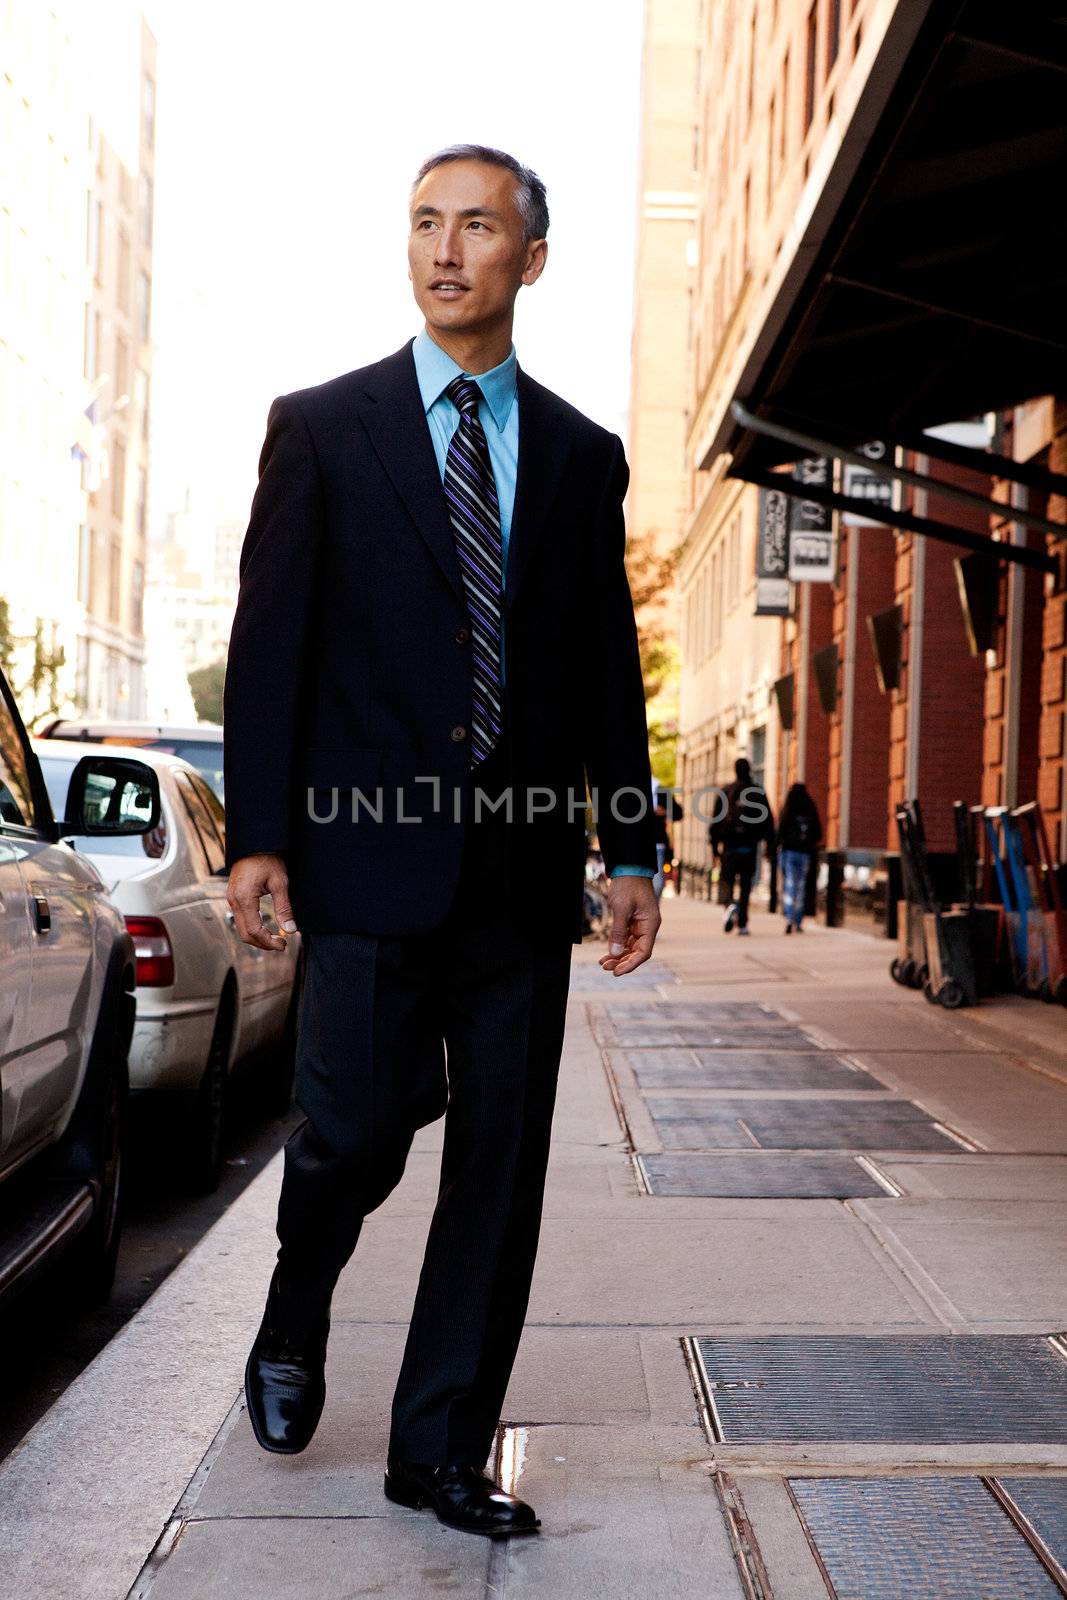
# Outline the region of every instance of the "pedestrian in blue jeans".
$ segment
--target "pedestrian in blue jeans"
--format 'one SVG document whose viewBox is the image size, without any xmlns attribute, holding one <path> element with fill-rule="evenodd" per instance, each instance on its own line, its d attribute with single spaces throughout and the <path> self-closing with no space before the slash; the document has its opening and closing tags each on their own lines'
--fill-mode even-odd
<svg viewBox="0 0 1067 1600">
<path fill-rule="evenodd" d="M 785 918 L 785 934 L 801 933 L 809 874 L 822 836 L 821 822 L 814 800 L 802 782 L 796 782 L 789 789 L 778 820 L 777 839 L 782 885 L 782 908 Z"/>
</svg>

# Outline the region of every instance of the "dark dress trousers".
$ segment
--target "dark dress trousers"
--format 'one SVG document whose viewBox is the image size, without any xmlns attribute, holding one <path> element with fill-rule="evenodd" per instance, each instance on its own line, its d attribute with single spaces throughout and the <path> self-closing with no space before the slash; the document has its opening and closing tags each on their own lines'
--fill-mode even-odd
<svg viewBox="0 0 1067 1600">
<path fill-rule="evenodd" d="M 482 1465 L 488 1457 L 522 1327 L 536 1252 L 573 944 L 581 940 L 585 773 L 599 794 L 599 835 L 607 863 L 656 866 L 646 728 L 633 610 L 623 563 L 626 467 L 620 442 L 518 370 L 519 466 L 506 574 L 504 736 L 472 774 L 468 746 L 471 711 L 470 625 L 448 513 L 409 345 L 376 365 L 274 403 L 245 548 L 225 686 L 227 841 L 230 862 L 257 851 L 283 854 L 307 959 L 298 1038 L 296 1096 L 307 1117 L 287 1142 L 278 1220 L 280 1282 L 293 1333 L 320 1322 L 364 1221 L 400 1180 L 415 1130 L 446 1114 L 441 1180 L 392 1412 L 391 1453 L 417 1463 Z M 514 807 L 472 811 L 475 785 L 492 802 L 511 791 Z M 379 807 L 380 820 L 349 800 L 354 788 Z M 527 821 L 522 790 L 535 785 L 537 813 Z"/>
</svg>

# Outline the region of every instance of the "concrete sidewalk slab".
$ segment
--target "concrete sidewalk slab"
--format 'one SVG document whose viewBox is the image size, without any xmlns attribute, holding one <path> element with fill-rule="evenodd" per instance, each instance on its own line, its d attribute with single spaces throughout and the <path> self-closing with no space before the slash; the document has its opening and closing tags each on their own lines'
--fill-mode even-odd
<svg viewBox="0 0 1067 1600">
<path fill-rule="evenodd" d="M 629 988 L 596 969 L 597 945 L 574 953 L 581 976 L 572 993 L 541 1247 L 527 1327 L 507 1397 L 499 1471 L 536 1505 L 545 1525 L 539 1537 L 496 1547 L 441 1528 L 432 1517 L 389 1505 L 381 1489 L 389 1410 L 438 1178 L 441 1125 L 420 1132 L 402 1184 L 369 1223 L 336 1297 L 325 1416 L 310 1449 L 289 1460 L 256 1448 L 239 1400 L 242 1368 L 270 1271 L 280 1160 L 264 1173 L 0 1469 L 4 1586 L 24 1600 L 181 1600 L 302 1600 L 435 1593 L 553 1600 L 578 1594 L 624 1600 L 741 1595 L 735 1541 L 770 1575 L 776 1600 L 814 1600 L 825 1593 L 783 1474 L 1064 1469 L 1067 1445 L 715 1444 L 706 1428 L 684 1342 L 700 1335 L 1058 1332 L 1067 1322 L 1061 1242 L 1067 1208 L 1067 1088 L 1049 1068 L 1051 1008 L 1041 1008 L 1037 1068 L 1002 1029 L 941 1012 L 889 981 L 886 945 L 856 933 L 813 928 L 802 940 L 782 940 L 779 924 L 757 912 L 750 941 L 724 939 L 714 906 L 666 900 L 660 972 Z M 875 1076 L 874 1088 L 835 1091 L 830 1100 L 913 1106 L 989 1149 L 873 1153 L 871 1164 L 904 1192 L 861 1200 L 650 1197 L 640 1184 L 631 1149 L 658 1150 L 657 1133 L 634 1069 L 600 1047 L 589 1025 L 604 1005 L 639 1016 L 655 1001 L 686 1007 L 707 1000 L 765 1003 L 815 1042 L 811 1061 L 839 1055 Z M 746 1100 L 782 1104 L 782 1090 L 746 1088 Z M 699 1094 L 702 1103 L 740 1098 L 724 1088 Z M 815 1080 L 806 1103 L 827 1104 Z"/>
</svg>

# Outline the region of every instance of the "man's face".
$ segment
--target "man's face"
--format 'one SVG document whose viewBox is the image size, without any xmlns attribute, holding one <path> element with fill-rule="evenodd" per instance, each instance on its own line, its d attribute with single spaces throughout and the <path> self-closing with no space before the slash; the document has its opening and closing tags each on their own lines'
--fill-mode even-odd
<svg viewBox="0 0 1067 1600">
<path fill-rule="evenodd" d="M 477 161 L 453 161 L 430 170 L 413 196 L 408 250 L 409 272 L 417 302 L 429 327 L 447 333 L 468 333 L 509 323 L 519 287 L 534 282 L 543 269 L 548 245 L 543 239 L 523 243 L 523 222 L 516 203 L 516 179 L 507 169 Z"/>
</svg>

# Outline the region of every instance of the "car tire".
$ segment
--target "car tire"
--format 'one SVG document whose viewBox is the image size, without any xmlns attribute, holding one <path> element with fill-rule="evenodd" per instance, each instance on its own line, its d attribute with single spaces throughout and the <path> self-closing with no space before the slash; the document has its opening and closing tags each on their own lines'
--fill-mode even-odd
<svg viewBox="0 0 1067 1600">
<path fill-rule="evenodd" d="M 216 1018 L 204 1072 L 190 1109 L 190 1124 L 185 1171 L 189 1190 L 198 1194 L 211 1194 L 218 1186 L 223 1165 L 229 1082 L 229 1053 L 232 1028 L 233 1005 L 231 992 L 227 989 L 224 993 Z"/>
<path fill-rule="evenodd" d="M 52 1158 L 51 1170 L 59 1180 L 84 1179 L 94 1191 L 93 1216 L 72 1246 L 70 1289 L 74 1300 L 83 1305 L 97 1305 L 107 1300 L 113 1285 L 122 1230 L 124 1155 L 128 1101 L 128 1056 L 135 1006 L 132 988 L 128 991 L 119 973 L 108 984 L 94 1036 L 82 1092 L 69 1125 Z"/>
<path fill-rule="evenodd" d="M 305 958 L 302 950 L 298 958 L 292 989 L 281 1034 L 272 1050 L 265 1080 L 263 1104 L 268 1116 L 281 1117 L 287 1113 L 292 1103 L 295 1073 L 297 1040 L 305 970 Z"/>
</svg>

